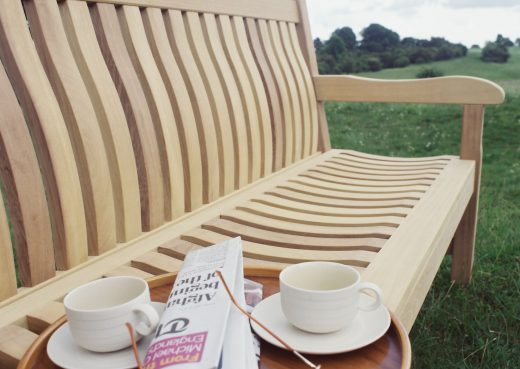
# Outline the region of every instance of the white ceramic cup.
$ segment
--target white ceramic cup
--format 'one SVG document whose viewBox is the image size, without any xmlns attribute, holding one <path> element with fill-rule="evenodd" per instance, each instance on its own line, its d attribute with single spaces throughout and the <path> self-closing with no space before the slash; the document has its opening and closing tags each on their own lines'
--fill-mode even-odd
<svg viewBox="0 0 520 369">
<path fill-rule="evenodd" d="M 148 285 L 144 280 L 134 277 L 120 276 L 100 279 L 78 287 L 67 294 L 64 300 L 64 304 L 71 333 L 76 343 L 87 350 L 98 352 L 109 352 L 119 350 L 130 346 L 131 342 L 129 333 L 125 323 L 128 322 L 134 327 L 136 340 L 153 332 L 159 321 L 158 313 L 151 305 L 150 293 Z"/>
<path fill-rule="evenodd" d="M 377 285 L 367 282 L 360 282 L 360 273 L 352 267 L 334 262 L 307 262 L 288 266 L 279 275 L 281 303 L 283 312 L 288 321 L 296 327 L 302 330 L 313 333 L 328 333 L 340 330 L 348 325 L 355 317 L 359 310 L 368 311 L 374 310 L 381 305 L 382 292 Z M 361 290 L 371 290 L 375 295 L 375 300 L 366 306 L 360 305 L 359 300 Z"/>
</svg>

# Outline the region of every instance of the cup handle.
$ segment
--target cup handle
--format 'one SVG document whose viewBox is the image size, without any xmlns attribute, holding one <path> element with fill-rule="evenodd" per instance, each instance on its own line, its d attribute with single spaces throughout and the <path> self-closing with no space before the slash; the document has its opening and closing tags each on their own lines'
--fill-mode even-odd
<svg viewBox="0 0 520 369">
<path fill-rule="evenodd" d="M 143 303 L 136 306 L 132 311 L 135 313 L 140 313 L 146 318 L 147 322 L 140 320 L 135 328 L 137 332 L 143 336 L 147 336 L 153 332 L 157 326 L 159 322 L 159 316 L 157 312 L 151 305 Z"/>
<path fill-rule="evenodd" d="M 370 290 L 374 292 L 376 297 L 376 300 L 370 304 L 366 306 L 359 306 L 359 309 L 363 311 L 372 311 L 378 308 L 382 303 L 382 292 L 381 290 L 376 284 L 368 282 L 362 282 L 358 284 L 358 291 L 360 292 L 363 290 Z"/>
</svg>

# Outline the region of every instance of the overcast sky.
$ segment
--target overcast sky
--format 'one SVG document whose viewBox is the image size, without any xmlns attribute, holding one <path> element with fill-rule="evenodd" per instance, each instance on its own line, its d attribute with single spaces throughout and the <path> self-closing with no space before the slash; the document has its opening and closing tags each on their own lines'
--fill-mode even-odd
<svg viewBox="0 0 520 369">
<path fill-rule="evenodd" d="M 514 40 L 520 36 L 520 0 L 307 0 L 310 16 L 311 29 L 313 36 L 328 39 L 334 29 L 345 26 L 351 27 L 360 39 L 359 32 L 371 23 L 378 23 L 397 32 L 402 37 L 430 38 L 432 36 L 444 37 L 451 42 L 460 42 L 468 46 L 475 44 L 483 45 L 487 41 L 494 40 L 499 33 Z"/>
</svg>

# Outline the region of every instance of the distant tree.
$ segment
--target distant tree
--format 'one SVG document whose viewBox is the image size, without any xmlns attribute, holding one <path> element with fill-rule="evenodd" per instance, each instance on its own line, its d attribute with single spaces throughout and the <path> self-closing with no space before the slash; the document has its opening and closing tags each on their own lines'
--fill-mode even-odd
<svg viewBox="0 0 520 369">
<path fill-rule="evenodd" d="M 400 68 L 408 66 L 410 63 L 410 61 L 408 57 L 404 55 L 402 55 L 397 58 L 397 59 L 394 60 L 393 67 L 398 68 Z"/>
<path fill-rule="evenodd" d="M 323 47 L 322 51 L 332 56 L 336 61 L 340 60 L 341 56 L 346 52 L 346 47 L 342 39 L 337 35 L 333 34 Z"/>
<path fill-rule="evenodd" d="M 314 43 L 314 47 L 316 51 L 317 52 L 318 52 L 322 49 L 323 45 L 323 43 L 319 37 L 318 37 L 312 42 Z"/>
<path fill-rule="evenodd" d="M 506 48 L 514 46 L 514 44 L 509 38 L 505 37 L 504 37 L 500 34 L 498 34 L 495 42 L 496 44 L 505 46 Z"/>
<path fill-rule="evenodd" d="M 360 45 L 361 49 L 371 52 L 382 52 L 390 50 L 398 46 L 399 42 L 399 36 L 397 33 L 378 24 L 371 24 L 361 32 L 363 38 Z"/>
<path fill-rule="evenodd" d="M 337 36 L 342 39 L 343 42 L 345 46 L 348 50 L 353 50 L 356 48 L 357 44 L 356 36 L 352 29 L 349 27 L 343 27 L 335 30 L 332 34 Z"/>
<path fill-rule="evenodd" d="M 473 44 L 471 47 L 471 49 L 480 49 L 480 46 L 477 44 Z"/>
<path fill-rule="evenodd" d="M 516 46 L 520 47 L 520 37 L 515 40 Z"/>
<path fill-rule="evenodd" d="M 481 52 L 481 59 L 485 62 L 506 63 L 510 56 L 507 47 L 502 44 L 492 42 L 488 42 Z"/>
</svg>

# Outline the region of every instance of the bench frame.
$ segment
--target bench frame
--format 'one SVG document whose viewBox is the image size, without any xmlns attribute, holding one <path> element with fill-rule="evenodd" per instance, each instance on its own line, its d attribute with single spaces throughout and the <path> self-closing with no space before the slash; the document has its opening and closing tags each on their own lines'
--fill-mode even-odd
<svg viewBox="0 0 520 369">
<path fill-rule="evenodd" d="M 443 258 L 448 250 L 452 255 L 452 279 L 462 284 L 470 283 L 473 262 L 482 158 L 482 139 L 484 116 L 484 105 L 503 103 L 505 93 L 497 84 L 477 78 L 458 76 L 418 80 L 387 81 L 349 76 L 319 76 L 318 69 L 304 0 L 270 0 L 242 3 L 231 0 L 222 0 L 209 5 L 202 0 L 69 0 L 126 5 L 144 6 L 255 17 L 296 22 L 296 28 L 302 53 L 310 73 L 316 97 L 318 128 L 318 152 L 272 173 L 145 233 L 138 233 L 111 249 L 63 271 L 58 271 L 56 276 L 32 287 L 24 287 L 16 294 L 0 302 L 0 332 L 4 332 L 4 338 L 0 340 L 0 365 L 13 366 L 35 335 L 29 331 L 38 332 L 63 312 L 60 299 L 73 287 L 104 275 L 109 275 L 110 271 L 128 263 L 195 228 L 289 180 L 344 151 L 331 150 L 324 105 L 325 101 L 410 103 L 460 104 L 464 106 L 460 152 L 460 160 L 446 157 L 448 164 L 418 204 L 403 222 L 363 273 L 362 278 L 379 284 L 385 293 L 385 302 L 410 330 Z M 7 224 L 3 214 L 4 203 L 0 202 L 0 241 L 9 243 L 3 224 Z M 11 53 L 4 33 L 0 32 L 3 55 Z M 0 0 L 0 6 L 8 9 L 12 0 Z M 3 63 L 11 70 L 15 59 L 9 58 Z M 0 12 L 0 22 L 8 22 L 6 13 Z M 40 315 L 33 313 L 42 308 L 48 313 Z M 28 1 L 54 1 L 50 0 L 23 0 Z M 182 265 L 180 260 L 174 267 Z"/>
</svg>

